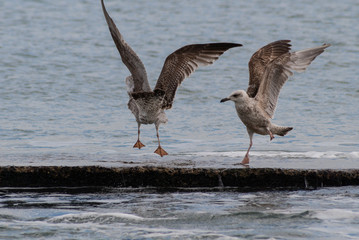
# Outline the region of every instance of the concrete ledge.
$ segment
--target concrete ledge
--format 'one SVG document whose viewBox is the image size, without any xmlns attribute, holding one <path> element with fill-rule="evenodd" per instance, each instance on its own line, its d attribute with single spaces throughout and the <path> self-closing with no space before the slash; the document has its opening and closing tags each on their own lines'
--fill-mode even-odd
<svg viewBox="0 0 359 240">
<path fill-rule="evenodd" d="M 224 188 L 228 187 L 242 189 L 252 190 L 285 188 L 288 189 L 315 189 L 319 187 L 359 185 L 359 169 L 345 170 L 300 170 L 295 169 L 251 168 L 218 169 L 196 168 L 173 168 L 151 167 L 111 168 L 94 166 L 72 167 L 63 167 L 59 166 L 49 167 L 11 167 L 0 167 L 0 187 L 89 187 L 135 187 L 178 188 Z"/>
</svg>

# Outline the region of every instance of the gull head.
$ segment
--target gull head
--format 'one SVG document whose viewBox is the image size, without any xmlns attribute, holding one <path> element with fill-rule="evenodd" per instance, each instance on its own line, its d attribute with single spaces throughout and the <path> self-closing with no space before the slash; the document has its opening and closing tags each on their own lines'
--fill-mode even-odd
<svg viewBox="0 0 359 240">
<path fill-rule="evenodd" d="M 220 103 L 225 102 L 230 100 L 236 103 L 241 103 L 245 101 L 248 97 L 247 93 L 243 90 L 237 90 L 230 94 L 227 98 L 225 98 L 221 99 Z"/>
</svg>

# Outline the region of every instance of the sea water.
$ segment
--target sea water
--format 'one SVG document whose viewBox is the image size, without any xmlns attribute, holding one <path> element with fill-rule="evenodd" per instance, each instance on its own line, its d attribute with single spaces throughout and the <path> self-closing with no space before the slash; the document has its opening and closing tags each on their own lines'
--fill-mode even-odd
<svg viewBox="0 0 359 240">
<path fill-rule="evenodd" d="M 101 192 L 74 193 L 74 189 L 56 193 L 52 192 L 27 189 L 0 189 L 0 239 L 7 239 L 334 239 L 357 239 L 359 235 L 359 200 L 359 189 L 355 187 L 342 187 L 338 188 L 325 188 L 314 191 L 277 191 L 241 193 L 234 191 L 207 191 L 183 192 L 159 192 L 153 189 L 111 189 Z"/>
</svg>

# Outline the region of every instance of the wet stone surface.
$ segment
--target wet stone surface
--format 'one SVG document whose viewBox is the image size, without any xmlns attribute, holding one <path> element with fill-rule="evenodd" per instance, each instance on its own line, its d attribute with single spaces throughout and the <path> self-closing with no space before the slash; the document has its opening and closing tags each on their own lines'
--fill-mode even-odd
<svg viewBox="0 0 359 240">
<path fill-rule="evenodd" d="M 70 167 L 51 166 L 49 167 L 17 167 L 0 167 L 0 187 L 83 187 L 87 186 L 98 187 L 143 187 L 174 188 L 221 188 L 232 187 L 240 189 L 255 190 L 286 188 L 295 189 L 314 189 L 322 187 L 336 186 L 359 185 L 359 170 L 355 169 L 349 170 L 335 170 L 325 169 L 321 170 L 262 168 L 244 168 L 222 169 L 200 168 L 180 168 L 148 167 L 110 168 L 94 166 Z"/>
</svg>

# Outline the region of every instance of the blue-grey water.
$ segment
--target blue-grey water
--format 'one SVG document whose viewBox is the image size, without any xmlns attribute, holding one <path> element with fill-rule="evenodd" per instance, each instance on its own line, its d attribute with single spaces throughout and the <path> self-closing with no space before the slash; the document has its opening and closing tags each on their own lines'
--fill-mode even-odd
<svg viewBox="0 0 359 240">
<path fill-rule="evenodd" d="M 268 136 L 255 136 L 251 156 L 251 167 L 316 168 L 329 168 L 338 169 L 359 168 L 359 2 L 355 0 L 333 1 L 213 1 L 167 1 L 163 0 L 143 1 L 105 1 L 107 8 L 126 40 L 139 55 L 146 67 L 150 83 L 153 88 L 167 55 L 186 44 L 223 41 L 243 43 L 243 47 L 230 50 L 211 66 L 198 69 L 178 90 L 173 108 L 167 112 L 169 123 L 160 127 L 161 146 L 171 155 L 161 158 L 152 152 L 158 147 L 154 125 L 144 125 L 141 129 L 141 140 L 147 146 L 139 151 L 132 148 L 137 138 L 137 123 L 127 107 L 128 98 L 124 81 L 129 72 L 122 62 L 109 33 L 99 1 L 12 0 L 0 2 L 0 166 L 17 165 L 72 165 L 130 166 L 147 165 L 182 167 L 237 167 L 248 146 L 248 136 L 231 103 L 220 104 L 219 100 L 237 89 L 246 89 L 248 82 L 248 60 L 255 51 L 267 43 L 280 39 L 292 39 L 293 51 L 328 43 L 333 44 L 309 66 L 306 72 L 294 75 L 281 90 L 274 123 L 295 128 L 285 137 L 276 137 L 271 143 Z M 358 238 L 358 188 L 352 187 L 305 192 L 265 192 L 242 194 L 236 192 L 159 194 L 154 192 L 116 190 L 112 192 L 88 194 L 22 193 L 1 189 L 0 237 L 12 239 L 37 238 L 71 239 L 88 238 L 216 238 L 233 237 L 259 239 L 317 238 L 328 239 Z"/>
<path fill-rule="evenodd" d="M 92 194 L 78 194 L 60 193 L 54 194 L 25 192 L 13 193 L 0 190 L 1 197 L 0 204 L 1 209 L 0 220 L 0 238 L 5 239 L 152 239 L 334 239 L 358 239 L 359 233 L 359 188 L 344 187 L 343 188 L 323 189 L 315 191 L 290 191 L 245 193 L 231 192 L 179 192 L 159 193 L 155 191 L 140 189 L 135 190 L 113 189 L 108 192 Z"/>
</svg>

